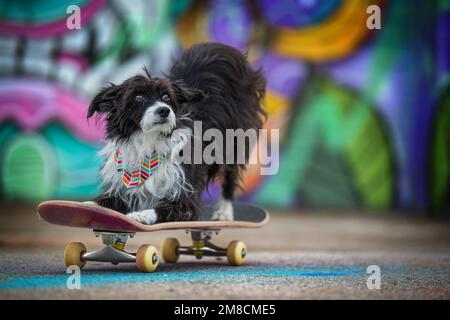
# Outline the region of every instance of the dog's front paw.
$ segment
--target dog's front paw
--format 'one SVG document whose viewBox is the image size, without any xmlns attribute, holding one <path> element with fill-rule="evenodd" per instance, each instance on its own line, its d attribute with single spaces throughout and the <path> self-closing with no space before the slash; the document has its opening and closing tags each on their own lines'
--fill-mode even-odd
<svg viewBox="0 0 450 320">
<path fill-rule="evenodd" d="M 153 209 L 147 209 L 149 210 L 137 211 L 127 214 L 127 218 L 128 217 L 140 223 L 148 225 L 154 224 L 157 220 L 157 215 L 155 210 Z"/>
<path fill-rule="evenodd" d="M 97 202 L 93 201 L 85 201 L 81 203 L 85 204 L 83 205 L 94 206 L 100 206 Z"/>
<path fill-rule="evenodd" d="M 217 209 L 213 214 L 211 219 L 213 220 L 220 221 L 233 221 L 234 217 L 233 208 L 232 204 L 230 201 L 222 200 L 219 205 Z"/>
</svg>

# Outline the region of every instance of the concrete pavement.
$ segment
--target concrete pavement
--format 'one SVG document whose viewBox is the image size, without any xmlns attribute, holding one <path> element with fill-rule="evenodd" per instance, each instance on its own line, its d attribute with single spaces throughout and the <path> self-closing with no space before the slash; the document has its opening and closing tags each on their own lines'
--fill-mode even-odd
<svg viewBox="0 0 450 320">
<path fill-rule="evenodd" d="M 394 299 L 450 299 L 450 221 L 429 220 L 424 218 L 386 215 L 382 213 L 360 214 L 349 212 L 272 212 L 269 224 L 261 230 L 224 230 L 213 242 L 224 246 L 231 240 L 238 239 L 246 242 L 249 248 L 248 265 L 241 267 L 232 267 L 227 265 L 226 261 L 208 258 L 198 261 L 191 257 L 182 257 L 177 265 L 161 263 L 155 274 L 139 274 L 132 264 L 113 265 L 100 263 L 88 263 L 81 273 L 81 290 L 69 290 L 66 285 L 67 277 L 62 259 L 62 254 L 65 244 L 72 241 L 83 241 L 89 249 L 100 248 L 100 241 L 88 230 L 54 226 L 38 220 L 33 206 L 21 206 L 3 203 L 0 218 L 0 299 L 24 298 L 43 299 L 49 298 L 66 299 L 279 299 Z M 139 234 L 129 242 L 128 249 L 135 250 L 140 244 L 147 243 L 159 246 L 166 237 L 178 237 L 182 243 L 189 243 L 189 236 L 181 232 L 156 232 Z M 367 289 L 368 265 L 379 265 L 381 272 L 381 290 Z"/>
</svg>

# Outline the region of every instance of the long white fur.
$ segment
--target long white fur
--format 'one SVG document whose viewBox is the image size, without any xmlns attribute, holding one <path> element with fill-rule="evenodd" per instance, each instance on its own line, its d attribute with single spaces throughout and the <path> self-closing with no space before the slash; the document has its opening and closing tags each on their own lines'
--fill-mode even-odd
<svg viewBox="0 0 450 320">
<path fill-rule="evenodd" d="M 184 192 L 192 192 L 192 187 L 186 181 L 183 169 L 177 155 L 192 134 L 191 130 L 187 128 L 176 129 L 168 137 L 160 133 L 170 133 L 175 126 L 175 116 L 172 110 L 169 115 L 168 122 L 160 125 L 152 125 L 156 118 L 155 113 L 156 108 L 162 106 L 171 107 L 159 101 L 153 106 L 149 107 L 143 117 L 141 123 L 142 131 L 137 132 L 126 141 L 109 140 L 103 149 L 99 152 L 99 156 L 105 159 L 104 166 L 99 172 L 107 195 L 121 198 L 134 212 L 128 215 L 138 221 L 148 224 L 156 222 L 155 213 L 148 209 L 154 209 L 163 198 L 167 201 L 176 200 Z M 146 154 L 150 153 L 155 149 L 160 155 L 159 166 L 147 180 L 136 187 L 126 188 L 121 179 L 121 175 L 117 173 L 114 158 L 116 147 L 121 149 L 124 164 L 134 167 L 139 164 Z M 163 161 L 160 156 L 164 157 Z"/>
<path fill-rule="evenodd" d="M 133 219 L 138 222 L 148 225 L 153 224 L 157 221 L 157 215 L 155 210 L 153 209 L 146 209 L 148 210 L 137 211 L 127 214 L 127 216 Z"/>
</svg>

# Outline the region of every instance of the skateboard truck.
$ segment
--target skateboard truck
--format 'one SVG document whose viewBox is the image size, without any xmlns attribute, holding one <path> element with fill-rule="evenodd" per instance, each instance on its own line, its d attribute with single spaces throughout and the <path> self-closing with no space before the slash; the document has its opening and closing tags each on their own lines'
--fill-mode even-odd
<svg viewBox="0 0 450 320">
<path fill-rule="evenodd" d="M 218 257 L 227 255 L 227 249 L 219 247 L 208 241 L 211 240 L 213 231 L 193 230 L 187 230 L 190 232 L 193 243 L 192 246 L 180 246 L 178 249 L 178 254 L 190 255 L 194 255 L 197 259 L 201 259 L 204 256 L 218 256 Z M 215 232 L 218 234 L 218 231 Z"/>
<path fill-rule="evenodd" d="M 141 245 L 136 253 L 129 253 L 124 250 L 128 238 L 133 238 L 135 234 L 134 232 L 113 232 L 94 230 L 95 237 L 99 237 L 101 235 L 103 244 L 105 245 L 102 249 L 95 251 L 88 252 L 85 246 L 79 242 L 72 242 L 67 245 L 64 252 L 64 261 L 67 266 L 72 265 L 76 265 L 82 268 L 87 261 L 104 262 L 108 262 L 115 264 L 129 262 L 136 263 L 138 270 L 145 272 L 154 272 L 159 264 L 159 258 L 157 249 L 155 247 L 148 245 Z"/>
<path fill-rule="evenodd" d="M 246 261 L 247 249 L 245 244 L 240 241 L 232 241 L 227 248 L 224 248 L 217 246 L 210 242 L 212 238 L 213 233 L 218 234 L 220 230 L 189 229 L 185 232 L 190 232 L 193 244 L 190 246 L 181 246 L 179 242 L 176 238 L 169 238 L 165 240 L 162 246 L 162 256 L 165 262 L 171 263 L 175 263 L 178 259 L 180 255 L 192 255 L 201 260 L 203 256 L 227 257 L 229 264 L 236 266 L 243 265 Z"/>
<path fill-rule="evenodd" d="M 94 232 L 97 237 L 101 235 L 104 246 L 101 250 L 91 252 L 87 252 L 82 255 L 82 259 L 86 261 L 106 262 L 110 262 L 116 264 L 126 262 L 136 262 L 136 255 L 128 252 L 124 251 L 125 245 L 128 239 L 128 237 L 132 238 L 135 234 L 126 232 L 122 233 L 118 233 L 98 231 L 94 230 Z"/>
</svg>

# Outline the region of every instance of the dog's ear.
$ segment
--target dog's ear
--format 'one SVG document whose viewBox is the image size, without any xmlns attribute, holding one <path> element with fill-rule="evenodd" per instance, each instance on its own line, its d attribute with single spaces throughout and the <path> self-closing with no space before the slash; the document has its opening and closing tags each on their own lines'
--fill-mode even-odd
<svg viewBox="0 0 450 320">
<path fill-rule="evenodd" d="M 120 87 L 113 84 L 110 84 L 109 86 L 101 90 L 93 99 L 88 109 L 87 118 L 91 117 L 96 113 L 102 113 L 111 112 L 115 107 L 115 101 L 120 90 Z"/>
<path fill-rule="evenodd" d="M 173 87 L 175 91 L 176 98 L 178 103 L 193 103 L 198 102 L 206 98 L 206 96 L 204 92 L 198 89 L 194 88 L 187 87 L 185 84 L 179 81 L 175 81 L 173 84 Z"/>
</svg>

